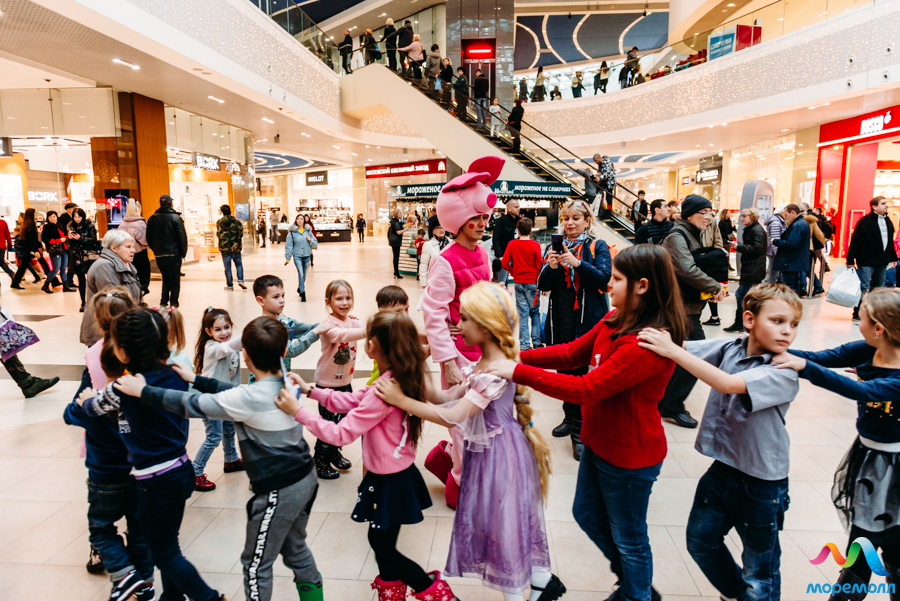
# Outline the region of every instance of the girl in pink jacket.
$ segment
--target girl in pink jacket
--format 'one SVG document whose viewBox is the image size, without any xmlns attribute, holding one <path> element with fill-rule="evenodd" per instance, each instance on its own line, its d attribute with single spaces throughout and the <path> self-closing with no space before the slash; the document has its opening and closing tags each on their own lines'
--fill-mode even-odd
<svg viewBox="0 0 900 601">
<path fill-rule="evenodd" d="M 338 424 L 304 410 L 292 391 L 283 390 L 276 402 L 280 408 L 306 427 L 318 438 L 336 446 L 347 444 L 362 436 L 363 461 L 368 470 L 358 488 L 358 500 L 351 517 L 356 522 L 369 522 L 368 540 L 374 552 L 380 573 L 372 585 L 378 592 L 378 601 L 402 601 L 407 596 L 407 587 L 412 588 L 416 600 L 453 601 L 453 593 L 438 572 L 426 573 L 423 568 L 397 550 L 396 545 L 401 525 L 420 523 L 423 519 L 422 511 L 432 505 L 427 486 L 414 463 L 417 443 L 422 429 L 421 419 L 389 405 L 376 396 L 376 387 L 371 385 L 354 392 L 343 392 L 307 384 L 294 374 L 290 374 L 303 392 L 330 411 L 347 414 Z M 381 379 L 393 377 L 409 398 L 422 399 L 426 397 L 425 356 L 416 328 L 407 314 L 381 311 L 368 321 L 366 352 L 381 368 Z"/>
</svg>

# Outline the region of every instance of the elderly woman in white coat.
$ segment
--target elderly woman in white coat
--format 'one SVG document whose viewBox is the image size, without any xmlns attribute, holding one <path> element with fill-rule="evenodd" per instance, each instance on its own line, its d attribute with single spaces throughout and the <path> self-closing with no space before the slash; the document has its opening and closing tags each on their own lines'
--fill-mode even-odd
<svg viewBox="0 0 900 601">
<path fill-rule="evenodd" d="M 426 287 L 429 268 L 432 259 L 442 252 L 445 248 L 451 244 L 450 238 L 446 236 L 445 229 L 438 223 L 433 229 L 433 237 L 422 246 L 421 263 L 422 268 L 419 271 L 419 280 L 422 287 Z"/>
</svg>

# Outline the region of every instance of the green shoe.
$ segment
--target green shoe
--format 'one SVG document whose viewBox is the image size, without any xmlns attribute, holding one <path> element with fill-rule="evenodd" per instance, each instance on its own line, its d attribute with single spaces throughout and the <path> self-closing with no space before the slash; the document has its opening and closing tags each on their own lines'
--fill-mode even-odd
<svg viewBox="0 0 900 601">
<path fill-rule="evenodd" d="M 296 587 L 299 595 L 300 601 L 324 601 L 322 582 L 318 583 L 297 583 Z"/>
</svg>

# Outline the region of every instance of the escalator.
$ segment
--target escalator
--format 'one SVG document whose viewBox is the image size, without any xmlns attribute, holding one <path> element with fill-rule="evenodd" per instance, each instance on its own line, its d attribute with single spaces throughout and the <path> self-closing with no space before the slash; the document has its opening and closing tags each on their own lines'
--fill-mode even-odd
<svg viewBox="0 0 900 601">
<path fill-rule="evenodd" d="M 586 197 L 582 185 L 585 175 L 597 173 L 597 164 L 586 161 L 529 124 L 526 119 L 522 121 L 520 148 L 515 151 L 509 129 L 501 128 L 499 135 L 491 137 L 489 129 L 476 127 L 477 117 L 470 84 L 470 98 L 465 115 L 459 115 L 456 103 L 444 101 L 440 92 L 427 89 L 427 79 L 406 78 L 385 66 L 386 59 L 363 61 L 364 48 L 342 54 L 338 45 L 324 34 L 293 0 L 287 0 L 288 7 L 270 15 L 280 25 L 340 76 L 341 92 L 341 109 L 345 114 L 360 119 L 392 114 L 401 119 L 458 165 L 466 166 L 479 157 L 494 154 L 507 159 L 500 178 L 510 180 L 571 184 L 574 198 L 584 198 L 588 203 L 595 200 Z M 631 219 L 631 206 L 638 197 L 618 183 L 609 199 L 612 206 L 598 211 L 601 222 L 609 228 L 613 237 L 632 242 L 634 238 L 634 225 Z M 511 109 L 500 105 L 500 117 L 505 124 Z M 368 63 L 372 63 L 346 72 L 343 65 Z"/>
</svg>

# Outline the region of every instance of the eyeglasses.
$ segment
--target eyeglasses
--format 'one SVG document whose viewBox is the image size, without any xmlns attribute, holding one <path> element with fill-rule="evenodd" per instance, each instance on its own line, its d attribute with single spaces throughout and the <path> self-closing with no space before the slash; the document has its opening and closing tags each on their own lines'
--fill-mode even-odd
<svg viewBox="0 0 900 601">
<path fill-rule="evenodd" d="M 701 217 L 705 218 L 709 218 L 713 215 L 713 211 L 709 210 L 702 210 L 698 213 Z"/>
</svg>

